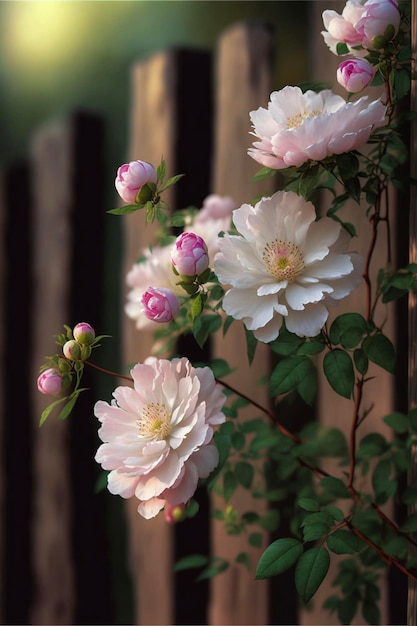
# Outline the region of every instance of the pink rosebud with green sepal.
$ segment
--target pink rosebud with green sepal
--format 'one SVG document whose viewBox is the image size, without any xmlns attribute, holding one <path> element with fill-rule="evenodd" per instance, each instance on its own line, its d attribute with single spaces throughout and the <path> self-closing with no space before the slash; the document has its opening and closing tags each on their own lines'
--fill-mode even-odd
<svg viewBox="0 0 417 626">
<path fill-rule="evenodd" d="M 172 291 L 166 288 L 159 288 L 149 287 L 142 296 L 141 301 L 144 308 L 144 313 L 146 317 L 152 321 L 159 323 L 166 323 L 171 321 L 175 316 L 179 309 L 180 304 L 178 299 Z"/>
<path fill-rule="evenodd" d="M 68 340 L 63 347 L 63 353 L 66 358 L 71 361 L 77 361 L 81 360 L 81 345 L 75 340 Z"/>
<path fill-rule="evenodd" d="M 39 391 L 44 394 L 49 395 L 56 395 L 62 391 L 63 387 L 63 380 L 61 374 L 53 368 L 48 368 L 40 374 L 37 380 L 37 386 Z"/>
<path fill-rule="evenodd" d="M 361 91 L 370 84 L 374 76 L 374 71 L 371 65 L 364 59 L 351 59 L 345 61 L 340 64 L 337 70 L 337 80 L 341 86 L 351 93 L 357 93 Z"/>
<path fill-rule="evenodd" d="M 171 258 L 174 268 L 179 275 L 186 276 L 198 276 L 204 272 L 209 266 L 209 259 L 207 246 L 202 237 L 191 232 L 183 232 L 176 240 L 172 251 Z"/>
<path fill-rule="evenodd" d="M 115 186 L 118 193 L 123 200 L 130 204 L 138 203 L 137 197 L 143 187 L 148 184 L 156 185 L 157 179 L 157 174 L 155 168 L 149 163 L 138 160 L 123 165 L 118 168 L 115 182 Z"/>
<path fill-rule="evenodd" d="M 74 338 L 79 344 L 86 345 L 91 345 L 95 338 L 95 331 L 90 324 L 85 322 L 81 322 L 76 325 L 73 330 L 73 334 Z"/>
</svg>

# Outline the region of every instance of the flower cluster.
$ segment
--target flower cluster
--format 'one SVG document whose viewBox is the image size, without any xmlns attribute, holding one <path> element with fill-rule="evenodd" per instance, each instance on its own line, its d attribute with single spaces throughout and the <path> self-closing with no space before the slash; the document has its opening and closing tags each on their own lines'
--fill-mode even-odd
<svg viewBox="0 0 417 626">
<path fill-rule="evenodd" d="M 88 359 L 99 338 L 96 339 L 95 332 L 92 326 L 85 322 L 80 322 L 73 329 L 66 327 L 66 332 L 56 336 L 57 342 L 62 348 L 62 354 L 47 358 L 47 364 L 41 368 L 41 373 L 38 378 L 37 382 L 38 390 L 47 395 L 56 395 L 68 388 L 72 380 L 75 364 L 78 363 L 82 367 L 82 362 Z"/>
<path fill-rule="evenodd" d="M 236 205 L 230 197 L 212 194 L 204 200 L 201 210 L 185 223 L 184 232 L 177 237 L 174 242 L 163 246 L 155 246 L 151 249 L 145 249 L 139 262 L 135 263 L 127 275 L 127 284 L 129 288 L 125 310 L 126 314 L 134 320 L 138 329 L 149 328 L 151 322 L 169 322 L 174 318 L 180 308 L 180 301 L 184 294 L 184 288 L 191 294 L 190 285 L 200 284 L 208 268 L 213 265 L 215 255 L 219 249 L 219 233 L 230 229 L 232 212 Z"/>
</svg>

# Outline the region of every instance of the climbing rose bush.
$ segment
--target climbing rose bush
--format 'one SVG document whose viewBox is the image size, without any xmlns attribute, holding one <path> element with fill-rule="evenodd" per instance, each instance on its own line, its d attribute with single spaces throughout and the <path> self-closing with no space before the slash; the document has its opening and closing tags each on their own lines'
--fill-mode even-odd
<svg viewBox="0 0 417 626">
<path fill-rule="evenodd" d="M 281 169 L 293 166 L 298 167 L 310 160 L 321 161 L 327 157 L 358 149 L 367 141 L 373 129 L 383 125 L 385 121 L 386 106 L 378 99 L 369 103 L 366 95 L 355 102 L 347 102 L 340 96 L 329 90 L 324 90 L 318 93 L 310 90 L 303 93 L 299 87 L 288 86 L 272 93 L 267 109 L 261 107 L 250 113 L 255 135 L 261 140 L 254 142 L 248 153 L 254 160 L 272 169 Z"/>
<path fill-rule="evenodd" d="M 319 333 L 328 318 L 328 307 L 349 294 L 361 281 L 362 259 L 357 255 L 346 251 L 349 238 L 338 223 L 327 217 L 315 221 L 316 215 L 313 204 L 294 193 L 279 191 L 269 198 L 264 198 L 254 206 L 245 203 L 233 213 L 233 221 L 239 235 L 226 234 L 220 243 L 220 252 L 215 259 L 215 271 L 221 283 L 232 286 L 224 296 L 223 307 L 226 313 L 234 318 L 243 320 L 247 328 L 262 342 L 269 342 L 277 338 L 284 318 L 287 329 L 299 336 L 313 337 Z"/>
<path fill-rule="evenodd" d="M 100 400 L 96 403 L 94 411 L 101 424 L 98 434 L 103 443 L 99 448 L 95 457 L 105 470 L 110 470 L 108 477 L 109 492 L 128 498 L 135 496 L 140 501 L 138 512 L 145 518 L 153 517 L 166 506 L 170 511 L 174 507 L 187 503 L 195 492 L 199 478 L 207 478 L 218 463 L 218 451 L 213 442 L 213 426 L 223 423 L 225 419 L 222 408 L 226 398 L 216 383 L 210 367 L 194 368 L 186 358 L 177 358 L 170 361 L 149 356 L 143 364 L 137 364 L 131 371 L 133 387 L 121 386 L 114 391 L 112 404 Z"/>
</svg>

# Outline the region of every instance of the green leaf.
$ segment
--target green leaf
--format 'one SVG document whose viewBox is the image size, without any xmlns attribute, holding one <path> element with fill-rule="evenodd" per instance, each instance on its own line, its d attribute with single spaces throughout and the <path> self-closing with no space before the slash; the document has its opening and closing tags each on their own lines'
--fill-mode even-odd
<svg viewBox="0 0 417 626">
<path fill-rule="evenodd" d="M 226 360 L 220 358 L 210 359 L 209 365 L 212 370 L 215 377 L 220 378 L 224 377 L 230 374 L 235 370 L 228 364 Z"/>
<path fill-rule="evenodd" d="M 329 530 L 329 526 L 325 524 L 321 523 L 314 523 L 316 524 L 311 524 L 303 528 L 303 538 L 305 542 L 315 541 L 323 537 L 328 534 Z"/>
<path fill-rule="evenodd" d="M 248 539 L 249 543 L 252 547 L 261 547 L 263 541 L 263 537 L 261 533 L 259 532 L 254 532 L 249 535 Z"/>
<path fill-rule="evenodd" d="M 313 363 L 313 362 L 309 360 L 309 368 L 301 382 L 296 387 L 297 391 L 306 404 L 313 406 L 317 394 L 318 382 L 318 377 L 316 368 Z"/>
<path fill-rule="evenodd" d="M 294 334 L 287 330 L 285 326 L 281 327 L 279 335 L 277 339 L 269 344 L 270 347 L 274 352 L 283 356 L 288 356 L 295 353 L 305 342 L 305 339 Z"/>
<path fill-rule="evenodd" d="M 251 560 L 247 552 L 240 552 L 236 557 L 235 561 L 240 564 L 244 565 L 249 572 L 251 571 Z"/>
<path fill-rule="evenodd" d="M 344 42 L 338 42 L 336 45 L 336 54 L 340 56 L 344 55 L 349 53 L 349 49 L 346 43 Z"/>
<path fill-rule="evenodd" d="M 222 323 L 222 318 L 218 315 L 213 315 L 209 314 L 207 315 L 200 315 L 194 319 L 193 328 L 193 333 L 198 345 L 202 348 L 207 340 L 209 335 L 217 331 L 221 327 Z"/>
<path fill-rule="evenodd" d="M 252 364 L 254 358 L 257 345 L 258 342 L 252 332 L 247 329 L 245 325 L 244 327 L 246 340 L 247 353 L 249 364 Z"/>
<path fill-rule="evenodd" d="M 166 172 L 166 161 L 163 159 L 162 159 L 156 170 L 157 174 L 157 178 L 159 182 L 163 182 L 164 178 L 165 180 Z"/>
<path fill-rule="evenodd" d="M 274 397 L 290 391 L 302 383 L 304 377 L 308 375 L 311 371 L 311 366 L 310 359 L 305 356 L 292 356 L 284 359 L 276 366 L 271 376 L 270 383 L 270 395 Z"/>
<path fill-rule="evenodd" d="M 340 349 L 336 348 L 325 355 L 323 363 L 324 372 L 329 383 L 334 390 L 341 396 L 349 399 L 352 395 L 355 379 L 352 361 L 348 353 Z"/>
<path fill-rule="evenodd" d="M 261 556 L 256 571 L 255 579 L 264 579 L 281 574 L 289 569 L 296 563 L 303 553 L 303 546 L 299 540 L 291 538 L 282 538 L 275 541 L 267 547 Z"/>
<path fill-rule="evenodd" d="M 107 213 L 115 215 L 119 215 L 128 214 L 135 212 L 140 209 L 142 209 L 144 205 L 142 204 L 132 204 L 130 205 L 126 205 L 112 209 L 107 211 Z"/>
<path fill-rule="evenodd" d="M 354 360 L 355 366 L 359 373 L 363 375 L 365 375 L 368 369 L 368 359 L 366 355 L 362 349 L 358 348 L 354 350 Z"/>
<path fill-rule="evenodd" d="M 254 467 L 250 463 L 243 461 L 239 461 L 241 462 L 236 463 L 235 469 L 235 473 L 237 480 L 241 485 L 247 489 L 250 489 L 253 481 L 254 473 Z"/>
<path fill-rule="evenodd" d="M 363 335 L 367 329 L 367 323 L 364 317 L 357 313 L 347 313 L 337 316 L 331 325 L 329 333 L 329 338 L 333 344 L 337 344 L 341 343 L 342 335 L 347 331 L 355 330 Z"/>
<path fill-rule="evenodd" d="M 79 389 L 70 396 L 70 400 L 67 403 L 63 408 L 59 414 L 58 417 L 59 420 L 65 420 L 71 413 L 77 401 L 79 394 L 79 393 L 84 390 Z"/>
<path fill-rule="evenodd" d="M 388 444 L 385 438 L 381 434 L 377 433 L 370 433 L 364 437 L 360 442 L 357 454 L 358 458 L 362 460 L 370 460 L 383 454 L 388 448 Z"/>
<path fill-rule="evenodd" d="M 362 613 L 364 618 L 368 624 L 372 625 L 376 625 L 380 624 L 380 610 L 378 606 L 375 602 L 370 602 L 365 599 L 362 608 Z"/>
<path fill-rule="evenodd" d="M 378 332 L 377 334 L 366 337 L 362 343 L 362 348 L 369 359 L 376 364 L 393 374 L 395 373 L 395 350 L 391 341 L 384 335 Z"/>
<path fill-rule="evenodd" d="M 403 414 L 399 412 L 393 412 L 382 419 L 387 424 L 396 432 L 402 434 L 407 433 L 410 425 L 408 418 Z"/>
<path fill-rule="evenodd" d="M 199 316 L 203 309 L 204 305 L 203 298 L 201 293 L 200 293 L 193 299 L 191 309 L 191 314 L 192 320 Z"/>
<path fill-rule="evenodd" d="M 353 554 L 359 551 L 363 547 L 363 542 L 355 535 L 351 532 L 341 529 L 337 529 L 332 534 L 327 537 L 327 544 L 330 550 L 336 554 Z"/>
<path fill-rule="evenodd" d="M 238 485 L 237 479 L 234 473 L 230 471 L 226 471 L 224 475 L 223 481 L 224 497 L 225 501 L 228 501 L 233 494 L 236 489 Z"/>
<path fill-rule="evenodd" d="M 183 174 L 178 174 L 180 175 L 176 175 L 168 179 L 163 186 L 159 191 L 162 192 L 166 190 L 166 189 L 175 184 L 185 175 Z"/>
<path fill-rule="evenodd" d="M 350 494 L 345 484 L 341 479 L 334 477 L 330 476 L 326 476 L 321 479 L 320 484 L 323 489 L 332 495 L 341 498 L 351 498 Z"/>
<path fill-rule="evenodd" d="M 53 410 L 56 406 L 68 399 L 68 396 L 64 396 L 66 397 L 60 398 L 49 405 L 43 411 L 40 418 L 39 425 L 40 426 L 42 426 Z"/>
<path fill-rule="evenodd" d="M 200 581 L 211 578 L 221 573 L 226 570 L 229 566 L 229 562 L 226 560 L 219 557 L 215 557 L 210 561 L 212 561 L 210 565 L 203 570 L 197 578 L 196 580 Z"/>
<path fill-rule="evenodd" d="M 276 170 L 266 167 L 262 167 L 252 178 L 253 181 L 258 181 L 266 179 L 276 175 Z"/>
<path fill-rule="evenodd" d="M 177 572 L 189 569 L 205 566 L 209 562 L 209 558 L 207 556 L 200 554 L 196 554 L 194 555 L 190 555 L 182 558 L 175 563 L 173 567 L 173 571 Z"/>
<path fill-rule="evenodd" d="M 406 521 L 401 525 L 401 530 L 404 532 L 408 533 L 417 531 L 417 513 L 413 513 L 408 516 L 408 517 Z"/>
<path fill-rule="evenodd" d="M 259 518 L 258 522 L 261 527 L 268 532 L 272 532 L 276 530 L 279 524 L 279 511 L 272 509 L 270 509 L 263 515 Z"/>
<path fill-rule="evenodd" d="M 312 498 L 299 498 L 297 502 L 298 506 L 304 510 L 314 512 L 319 511 L 320 507 L 319 502 L 316 500 Z"/>
<path fill-rule="evenodd" d="M 306 516 L 303 520 L 301 524 L 302 528 L 309 525 L 319 523 L 325 525 L 329 528 L 333 525 L 333 519 L 331 515 L 324 511 L 319 511 L 317 512 L 313 512 Z"/>
<path fill-rule="evenodd" d="M 372 484 L 375 494 L 377 504 L 380 505 L 384 504 L 397 490 L 397 485 L 396 481 L 390 481 L 391 469 L 391 462 L 386 459 L 382 459 L 377 464 L 372 475 Z"/>
<path fill-rule="evenodd" d="M 298 560 L 295 571 L 295 584 L 298 593 L 306 604 L 310 601 L 321 584 L 325 577 L 328 571 L 330 563 L 330 556 L 327 550 L 321 546 L 316 546 L 303 553 Z"/>
</svg>

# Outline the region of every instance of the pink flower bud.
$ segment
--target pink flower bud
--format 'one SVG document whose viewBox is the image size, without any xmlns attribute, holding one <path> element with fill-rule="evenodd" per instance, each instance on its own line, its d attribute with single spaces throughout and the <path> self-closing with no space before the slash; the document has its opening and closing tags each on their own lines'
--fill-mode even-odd
<svg viewBox="0 0 417 626">
<path fill-rule="evenodd" d="M 180 304 L 178 299 L 173 292 L 165 288 L 157 288 L 149 287 L 142 296 L 141 301 L 144 307 L 144 313 L 146 317 L 152 321 L 160 323 L 166 323 L 171 321 L 175 316 L 179 309 Z"/>
<path fill-rule="evenodd" d="M 64 344 L 63 349 L 63 353 L 65 357 L 69 360 L 73 361 L 77 361 L 81 359 L 81 345 L 77 341 L 73 340 L 69 340 Z"/>
<path fill-rule="evenodd" d="M 177 523 L 184 520 L 185 516 L 185 505 L 183 504 L 172 505 L 165 502 L 164 511 L 164 516 L 166 521 L 171 524 Z"/>
<path fill-rule="evenodd" d="M 37 380 L 37 386 L 39 391 L 44 394 L 49 395 L 55 395 L 59 393 L 63 388 L 61 375 L 53 368 L 49 368 L 40 374 Z"/>
<path fill-rule="evenodd" d="M 381 37 L 385 36 L 387 27 L 391 26 L 391 39 L 398 31 L 400 20 L 400 14 L 397 2 L 394 0 L 369 0 L 363 5 L 364 11 L 360 19 L 355 25 L 356 31 L 362 35 L 362 45 L 366 48 L 373 48 L 373 39 L 376 37 Z"/>
<path fill-rule="evenodd" d="M 199 236 L 191 232 L 184 232 L 176 239 L 171 256 L 172 262 L 178 274 L 185 276 L 192 276 L 199 275 L 209 267 L 209 260 L 207 248 L 205 241 Z"/>
<path fill-rule="evenodd" d="M 90 345 L 94 341 L 95 337 L 95 332 L 91 325 L 85 322 L 81 322 L 76 325 L 73 330 L 73 334 L 74 338 L 79 344 L 86 345 Z"/>
<path fill-rule="evenodd" d="M 126 202 L 130 204 L 136 203 L 136 197 L 142 187 L 148 183 L 157 183 L 157 175 L 153 166 L 149 163 L 138 160 L 123 165 L 118 168 L 115 184 L 117 191 L 122 199 Z"/>
<path fill-rule="evenodd" d="M 341 86 L 351 93 L 357 93 L 359 92 L 369 85 L 372 80 L 374 75 L 374 71 L 371 65 L 364 59 L 352 59 L 344 61 L 340 64 L 337 70 L 337 80 Z"/>
</svg>

